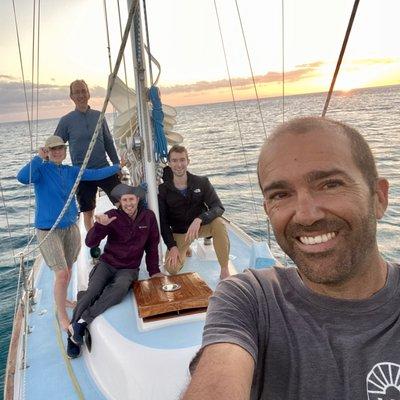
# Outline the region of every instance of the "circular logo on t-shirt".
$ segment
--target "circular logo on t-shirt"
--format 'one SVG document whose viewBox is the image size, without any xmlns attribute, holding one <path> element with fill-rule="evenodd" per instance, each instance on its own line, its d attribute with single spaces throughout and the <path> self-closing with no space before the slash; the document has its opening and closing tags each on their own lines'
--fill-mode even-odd
<svg viewBox="0 0 400 400">
<path fill-rule="evenodd" d="M 400 365 L 389 362 L 383 362 L 375 365 L 371 370 L 367 376 L 366 382 L 367 386 L 368 400 L 400 400 Z"/>
</svg>

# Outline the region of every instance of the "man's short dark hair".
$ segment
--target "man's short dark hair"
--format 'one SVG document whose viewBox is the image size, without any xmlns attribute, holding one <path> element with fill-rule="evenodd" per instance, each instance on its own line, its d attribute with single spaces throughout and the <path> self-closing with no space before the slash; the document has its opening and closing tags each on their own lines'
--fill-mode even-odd
<svg viewBox="0 0 400 400">
<path fill-rule="evenodd" d="M 72 89 L 73 85 L 77 84 L 75 83 L 80 83 L 85 85 L 87 91 L 89 94 L 89 89 L 87 84 L 83 79 L 79 79 L 77 80 L 73 80 L 75 81 L 71 82 L 70 87 L 70 96 L 72 96 Z"/>
<path fill-rule="evenodd" d="M 184 146 L 180 145 L 176 145 L 178 144 L 174 145 L 170 148 L 170 149 L 167 156 L 167 160 L 170 161 L 170 154 L 173 152 L 181 153 L 185 153 L 187 158 L 188 158 L 188 152 L 187 150 Z"/>
<path fill-rule="evenodd" d="M 322 133 L 335 131 L 342 134 L 348 138 L 350 142 L 352 156 L 355 163 L 361 172 L 372 194 L 375 191 L 378 174 L 374 157 L 368 144 L 364 137 L 354 128 L 344 123 L 323 117 L 301 117 L 293 119 L 282 124 L 275 128 L 271 134 L 265 141 L 263 148 L 280 136 L 285 133 L 298 134 L 305 134 L 311 132 L 317 132 Z M 263 155 L 261 150 L 260 157 Z M 259 159 L 258 166 L 261 161 Z"/>
</svg>

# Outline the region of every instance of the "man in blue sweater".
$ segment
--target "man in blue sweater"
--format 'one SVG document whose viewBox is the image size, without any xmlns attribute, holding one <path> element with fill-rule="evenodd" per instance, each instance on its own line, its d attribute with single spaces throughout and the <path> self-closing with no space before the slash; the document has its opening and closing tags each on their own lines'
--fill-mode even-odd
<svg viewBox="0 0 400 400">
<path fill-rule="evenodd" d="M 75 103 L 76 109 L 61 118 L 55 132 L 56 135 L 62 138 L 64 142 L 68 142 L 72 164 L 75 166 L 81 166 L 85 157 L 89 144 L 91 140 L 100 115 L 99 111 L 91 109 L 88 103 L 90 96 L 88 86 L 84 80 L 75 80 L 70 85 L 70 98 Z M 118 173 L 106 178 L 88 182 L 82 181 L 79 185 L 77 192 L 77 197 L 80 209 L 83 213 L 85 226 L 87 231 L 93 226 L 93 217 L 96 204 L 96 195 L 98 186 L 104 190 L 114 204 L 117 202 L 110 194 L 112 189 L 119 183 Z M 113 164 L 119 164 L 118 156 L 106 121 L 104 118 L 101 128 L 86 168 L 94 169 L 101 168 L 109 165 L 106 154 Z"/>
<path fill-rule="evenodd" d="M 77 224 L 78 211 L 75 198 L 71 203 L 63 217 L 50 235 L 48 233 L 56 221 L 65 204 L 81 168 L 64 165 L 62 163 L 66 156 L 66 146 L 62 139 L 57 136 L 50 136 L 46 141 L 44 148 L 40 148 L 38 154 L 20 170 L 17 176 L 18 181 L 24 184 L 34 184 L 36 202 L 35 215 L 35 221 L 36 233 L 42 255 L 47 264 L 55 273 L 54 295 L 57 308 L 58 318 L 63 329 L 67 330 L 70 323 L 66 310 L 66 298 L 68 286 L 71 275 L 71 269 L 79 254 L 81 242 L 79 231 Z M 104 179 L 117 173 L 120 168 L 119 164 L 98 169 L 86 169 L 81 177 L 82 181 L 94 181 Z M 41 243 L 48 236 L 47 239 Z"/>
</svg>

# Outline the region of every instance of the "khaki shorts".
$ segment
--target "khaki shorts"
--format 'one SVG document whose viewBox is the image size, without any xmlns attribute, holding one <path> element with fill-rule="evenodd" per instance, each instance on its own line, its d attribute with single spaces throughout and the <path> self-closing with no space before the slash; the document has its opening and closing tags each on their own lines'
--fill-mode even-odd
<svg viewBox="0 0 400 400">
<path fill-rule="evenodd" d="M 65 269 L 72 266 L 76 260 L 80 251 L 81 243 L 80 233 L 77 224 L 71 226 L 66 228 L 56 228 L 49 236 L 46 240 L 40 247 L 40 251 L 47 265 L 54 271 Z M 45 230 L 36 229 L 36 234 L 39 244 L 45 237 L 49 231 Z"/>
</svg>

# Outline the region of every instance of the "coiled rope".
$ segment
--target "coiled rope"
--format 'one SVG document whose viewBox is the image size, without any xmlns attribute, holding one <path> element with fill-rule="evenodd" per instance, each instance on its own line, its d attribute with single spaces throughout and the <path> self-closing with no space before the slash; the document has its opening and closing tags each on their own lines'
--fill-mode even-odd
<svg viewBox="0 0 400 400">
<path fill-rule="evenodd" d="M 149 57 L 149 74 L 151 86 L 149 92 L 149 98 L 152 104 L 152 113 L 151 111 L 154 139 L 154 146 L 155 162 L 158 164 L 162 163 L 167 164 L 167 152 L 168 154 L 167 142 L 164 130 L 164 113 L 162 109 L 162 103 L 160 97 L 160 92 L 156 85 L 161 71 L 159 63 L 154 58 L 151 52 L 147 13 L 146 0 L 143 0 L 143 4 L 144 20 L 147 44 L 145 49 Z M 153 79 L 152 60 L 158 66 L 159 72 L 155 83 Z"/>
<path fill-rule="evenodd" d="M 164 127 L 163 123 L 164 117 L 164 113 L 162 109 L 162 105 L 161 100 L 159 94 L 159 89 L 155 86 L 151 86 L 149 93 L 150 100 L 152 104 L 152 120 L 154 135 L 154 145 L 155 161 L 158 162 L 167 163 L 167 142 L 164 131 Z"/>
</svg>

